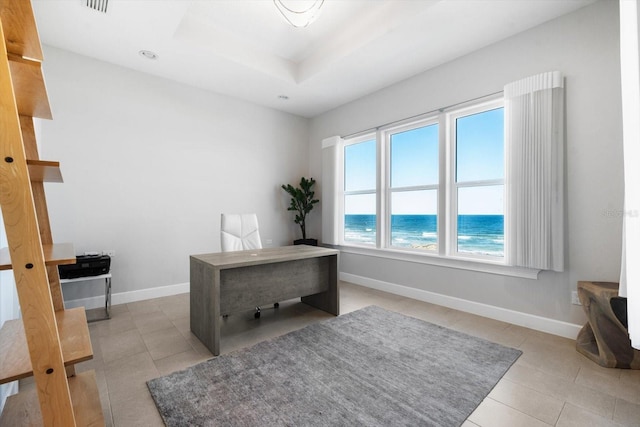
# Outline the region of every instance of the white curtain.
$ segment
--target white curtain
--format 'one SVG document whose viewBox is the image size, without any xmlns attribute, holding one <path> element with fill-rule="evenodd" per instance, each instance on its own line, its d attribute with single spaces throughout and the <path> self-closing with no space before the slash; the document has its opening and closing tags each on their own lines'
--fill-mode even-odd
<svg viewBox="0 0 640 427">
<path fill-rule="evenodd" d="M 622 265 L 620 283 L 620 295 L 627 297 L 628 328 L 632 346 L 640 350 L 640 263 L 640 175 L 640 103 L 640 33 L 639 29 L 640 13 L 637 2 L 633 1 L 620 0 L 620 29 L 622 106 L 625 197 L 623 221 L 623 240 Z"/>
<path fill-rule="evenodd" d="M 338 168 L 341 163 L 340 159 L 342 147 L 342 139 L 338 136 L 327 138 L 322 141 L 322 177 L 321 181 L 322 201 L 322 243 L 332 245 L 339 245 L 339 237 L 340 223 L 339 215 L 340 207 L 340 189 L 338 188 L 341 174 Z"/>
<path fill-rule="evenodd" d="M 510 237 L 505 250 L 508 264 L 522 267 L 558 271 L 564 270 L 564 120 L 564 79 L 560 72 L 555 71 L 529 77 L 507 85 L 504 90 L 505 106 L 506 203 L 507 216 L 506 232 Z"/>
</svg>

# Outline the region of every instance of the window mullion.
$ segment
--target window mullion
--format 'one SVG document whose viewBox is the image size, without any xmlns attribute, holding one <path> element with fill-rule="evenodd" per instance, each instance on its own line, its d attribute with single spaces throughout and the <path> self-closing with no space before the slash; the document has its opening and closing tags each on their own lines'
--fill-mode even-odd
<svg viewBox="0 0 640 427">
<path fill-rule="evenodd" d="M 394 188 L 389 187 L 389 191 L 392 192 L 418 191 L 423 190 L 438 190 L 439 188 L 439 184 L 434 184 L 432 185 L 424 185 L 405 187 L 392 187 Z"/>
<path fill-rule="evenodd" d="M 440 139 L 440 160 L 441 170 L 440 174 L 441 186 L 441 195 L 439 199 L 441 202 L 441 207 L 439 207 L 439 241 L 441 242 L 439 249 L 439 255 L 445 256 L 451 253 L 451 244 L 453 240 L 451 236 L 455 235 L 455 226 L 456 222 L 452 217 L 452 212 L 455 212 L 454 186 L 455 178 L 455 161 L 454 154 L 455 147 L 452 147 L 451 141 L 455 141 L 454 135 L 451 133 L 456 131 L 451 125 L 448 114 L 442 113 L 439 118 L 441 124 Z"/>
<path fill-rule="evenodd" d="M 357 195 L 374 194 L 376 193 L 376 189 L 368 189 L 366 190 L 358 190 L 348 191 L 344 191 L 344 195 Z"/>
<path fill-rule="evenodd" d="M 504 179 L 496 179 L 492 180 L 484 180 L 474 181 L 460 182 L 456 182 L 455 184 L 457 188 L 478 187 L 485 186 L 500 185 L 504 185 Z"/>
<path fill-rule="evenodd" d="M 376 248 L 383 248 L 387 246 L 388 236 L 387 214 L 388 210 L 388 197 L 387 193 L 388 185 L 388 151 L 386 139 L 388 138 L 386 133 L 379 131 L 376 134 L 377 159 L 378 157 L 377 168 L 377 225 Z"/>
</svg>

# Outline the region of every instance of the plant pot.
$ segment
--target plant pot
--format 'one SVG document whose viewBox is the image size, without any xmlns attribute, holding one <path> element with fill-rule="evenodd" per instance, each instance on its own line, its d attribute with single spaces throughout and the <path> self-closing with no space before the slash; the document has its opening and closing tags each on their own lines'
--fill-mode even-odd
<svg viewBox="0 0 640 427">
<path fill-rule="evenodd" d="M 318 244 L 318 240 L 316 239 L 298 239 L 293 241 L 294 245 L 302 245 L 317 246 Z"/>
</svg>

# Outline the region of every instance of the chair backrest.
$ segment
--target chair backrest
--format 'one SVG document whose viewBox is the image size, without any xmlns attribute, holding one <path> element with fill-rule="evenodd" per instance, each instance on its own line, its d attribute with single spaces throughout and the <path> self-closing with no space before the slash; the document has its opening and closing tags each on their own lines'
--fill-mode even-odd
<svg viewBox="0 0 640 427">
<path fill-rule="evenodd" d="M 258 222 L 256 214 L 223 214 L 221 216 L 221 249 L 223 252 L 244 250 L 253 249 L 258 249 L 262 248 L 259 232 Z"/>
</svg>

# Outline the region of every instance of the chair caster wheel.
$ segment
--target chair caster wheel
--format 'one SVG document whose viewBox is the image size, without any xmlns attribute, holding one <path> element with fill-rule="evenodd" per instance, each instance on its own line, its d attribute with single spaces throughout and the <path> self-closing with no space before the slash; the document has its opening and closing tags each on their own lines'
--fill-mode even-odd
<svg viewBox="0 0 640 427">
<path fill-rule="evenodd" d="M 277 302 L 275 303 L 274 304 L 274 308 L 279 308 L 279 303 Z"/>
<path fill-rule="evenodd" d="M 256 312 L 254 313 L 254 317 L 255 319 L 259 319 L 261 315 L 261 312 L 260 307 L 256 307 Z"/>
</svg>

